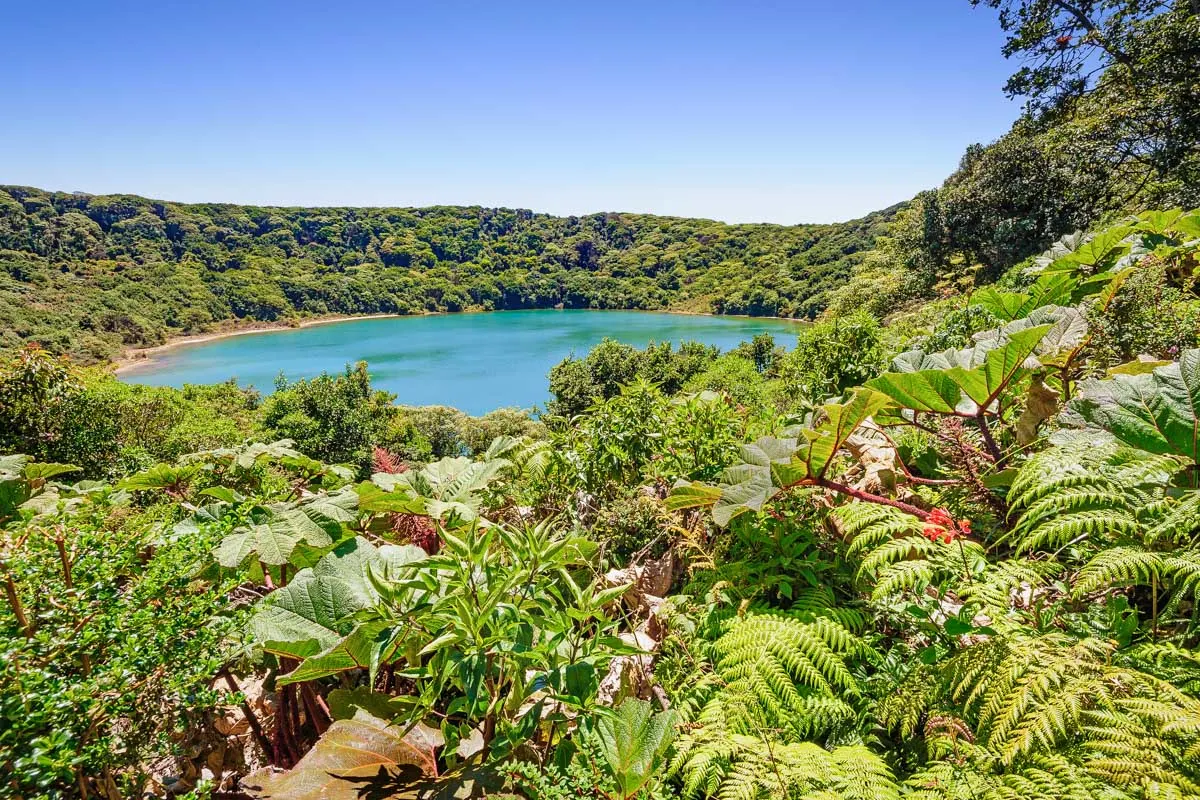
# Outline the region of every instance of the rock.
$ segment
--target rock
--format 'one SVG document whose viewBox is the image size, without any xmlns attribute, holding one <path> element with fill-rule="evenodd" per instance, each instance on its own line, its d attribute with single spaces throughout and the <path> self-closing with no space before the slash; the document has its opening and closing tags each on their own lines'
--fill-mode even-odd
<svg viewBox="0 0 1200 800">
<path fill-rule="evenodd" d="M 845 440 L 845 446 L 865 472 L 855 488 L 876 493 L 890 494 L 895 491 L 899 477 L 903 475 L 896 448 L 880 427 L 867 419 Z"/>
</svg>

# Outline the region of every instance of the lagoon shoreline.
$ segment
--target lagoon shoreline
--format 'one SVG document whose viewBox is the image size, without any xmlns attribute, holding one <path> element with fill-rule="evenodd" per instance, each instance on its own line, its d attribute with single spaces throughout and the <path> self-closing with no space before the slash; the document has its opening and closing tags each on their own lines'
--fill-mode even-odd
<svg viewBox="0 0 1200 800">
<path fill-rule="evenodd" d="M 114 375 L 130 374 L 152 366 L 159 360 L 154 357 L 177 349 L 244 335 L 273 333 L 322 325 L 380 319 L 433 316 L 504 313 L 510 311 L 547 310 L 613 311 L 674 314 L 678 315 L 721 318 L 774 320 L 802 325 L 809 324 L 810 320 L 787 317 L 722 314 L 707 312 L 661 309 L 567 309 L 553 307 L 542 309 L 504 309 L 492 311 L 477 309 L 456 312 L 430 311 L 408 314 L 386 313 L 318 316 L 274 322 L 258 321 L 224 330 L 170 337 L 166 343 L 150 347 L 126 349 L 119 357 L 110 360 L 109 365 Z"/>
</svg>

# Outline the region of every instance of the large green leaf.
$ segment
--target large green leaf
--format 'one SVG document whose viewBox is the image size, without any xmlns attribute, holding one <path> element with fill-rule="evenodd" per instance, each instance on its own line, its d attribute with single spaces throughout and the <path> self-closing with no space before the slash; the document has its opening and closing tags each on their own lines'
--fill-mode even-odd
<svg viewBox="0 0 1200 800">
<path fill-rule="evenodd" d="M 11 454 L 9 455 L 0 455 L 0 479 L 14 479 L 22 476 L 26 466 L 31 460 L 29 456 L 22 454 Z"/>
<path fill-rule="evenodd" d="M 319 652 L 306 656 L 298 667 L 289 673 L 276 677 L 277 685 L 308 681 L 355 669 L 367 669 L 372 685 L 380 664 L 394 652 L 396 645 L 390 624 L 382 621 L 372 621 L 357 624 L 350 633 Z"/>
<path fill-rule="evenodd" d="M 773 437 L 763 437 L 752 443 L 742 446 L 739 451 L 741 462 L 726 469 L 720 479 L 720 494 L 713 507 L 713 519 L 719 525 L 725 526 L 735 517 L 748 511 L 758 511 L 781 487 L 776 480 L 776 469 L 789 468 L 798 442 L 793 439 L 777 439 Z"/>
<path fill-rule="evenodd" d="M 292 552 L 300 541 L 301 537 L 292 533 L 285 525 L 269 523 L 249 525 L 225 537 L 214 550 L 214 555 L 219 564 L 227 568 L 236 568 L 252 555 L 265 564 L 274 565 L 287 564 Z M 331 543 L 326 535 L 325 545 Z"/>
<path fill-rule="evenodd" d="M 999 319 L 1011 321 L 1026 317 L 1040 307 L 1051 305 L 1059 305 L 1070 301 L 1078 287 L 1078 279 L 1069 273 L 1055 272 L 1048 272 L 1039 276 L 1033 285 L 1024 292 L 1005 292 L 993 286 L 988 286 L 978 290 L 971 295 L 972 304 L 980 305 Z"/>
<path fill-rule="evenodd" d="M 858 389 L 847 403 L 825 405 L 819 411 L 822 422 L 814 428 L 798 430 L 798 439 L 762 438 L 740 448 L 741 462 L 726 469 L 720 480 L 720 494 L 712 505 L 714 523 L 724 526 L 741 514 L 759 510 L 782 489 L 809 480 L 822 478 L 832 463 L 835 454 L 859 425 L 892 401 L 885 394 L 869 389 Z M 696 487 L 681 493 L 680 504 L 705 505 L 712 495 Z"/>
<path fill-rule="evenodd" d="M 1046 305 L 1033 310 L 1028 315 L 999 327 L 976 334 L 975 338 L 978 343 L 988 343 L 997 348 L 1018 332 L 1042 325 L 1050 325 L 1049 329 L 1037 344 L 1034 352 L 1044 361 L 1065 352 L 1071 352 L 1084 343 L 1088 333 L 1087 320 L 1079 309 L 1068 306 Z"/>
<path fill-rule="evenodd" d="M 1081 382 L 1078 396 L 1070 403 L 1070 411 L 1088 424 L 1107 430 L 1124 443 L 1152 453 L 1181 455 L 1196 464 L 1200 461 L 1200 349 L 1183 352 L 1179 362 L 1156 368 L 1150 374 L 1118 375 L 1109 380 Z"/>
<path fill-rule="evenodd" d="M 176 493 L 183 491 L 194 477 L 200 472 L 201 466 L 197 464 L 187 464 L 176 466 L 160 463 L 148 469 L 125 478 L 118 485 L 123 489 L 144 491 L 157 490 L 164 490 Z"/>
<path fill-rule="evenodd" d="M 54 490 L 46 491 L 47 479 L 78 471 L 78 467 L 72 465 L 46 462 L 35 462 L 24 454 L 0 456 L 0 524 L 18 515 L 20 509 L 31 510 L 37 513 L 53 511 L 59 501 L 59 494 Z"/>
<path fill-rule="evenodd" d="M 304 459 L 304 455 L 294 449 L 294 442 L 288 438 L 270 443 L 252 443 L 235 451 L 234 462 L 240 469 L 249 469 L 255 466 L 258 461 L 265 459 L 281 459 L 285 458 Z"/>
<path fill-rule="evenodd" d="M 1021 316 L 1025 305 L 1031 297 L 1027 294 L 1003 291 L 993 286 L 987 286 L 972 293 L 970 299 L 971 304 L 981 306 L 998 319 L 1009 320 L 1017 319 Z"/>
<path fill-rule="evenodd" d="M 380 598 L 371 581 L 371 570 L 385 571 L 400 563 L 410 563 L 425 556 L 419 548 L 387 546 L 378 550 L 362 537 L 342 543 L 311 568 L 300 570 L 289 584 L 276 590 L 260 602 L 249 624 L 252 637 L 271 653 L 297 658 L 308 658 L 334 649 L 354 629 L 353 614 L 376 603 Z"/>
<path fill-rule="evenodd" d="M 359 498 L 359 506 L 362 510 L 375 513 L 403 513 L 423 515 L 427 513 L 426 500 L 413 494 L 412 489 L 406 485 L 386 490 L 374 482 L 363 482 L 354 488 Z M 394 487 L 395 483 L 387 482 Z"/>
<path fill-rule="evenodd" d="M 1179 208 L 1167 210 L 1149 210 L 1138 215 L 1139 222 L 1137 228 L 1141 230 L 1156 234 L 1163 234 L 1175 229 L 1175 224 L 1184 216 L 1184 211 Z"/>
<path fill-rule="evenodd" d="M 720 499 L 721 492 L 720 488 L 697 482 L 690 482 L 681 480 L 674 485 L 664 501 L 664 505 L 670 510 L 680 510 L 691 508 L 711 506 Z"/>
<path fill-rule="evenodd" d="M 982 366 L 969 370 L 959 367 L 952 368 L 946 373 L 962 390 L 965 394 L 981 408 L 987 408 L 1022 371 L 1034 366 L 1026 363 L 1044 336 L 1050 331 L 1051 325 L 1039 325 L 1012 334 L 1005 344 L 987 352 Z"/>
<path fill-rule="evenodd" d="M 595 723 L 594 739 L 598 745 L 602 765 L 611 777 L 621 800 L 635 797 L 645 787 L 657 778 L 665 766 L 667 752 L 675 737 L 680 718 L 676 711 L 653 712 L 650 702 L 635 698 L 627 698 L 613 713 L 600 716 Z"/>
<path fill-rule="evenodd" d="M 400 473 L 375 473 L 370 482 L 381 491 L 377 494 L 365 484 L 357 488 L 363 509 L 375 511 L 400 511 L 425 514 L 440 519 L 447 519 L 453 516 L 466 523 L 478 518 L 483 498 L 481 493 L 510 466 L 510 462 L 501 458 L 477 461 L 462 457 L 440 459 L 419 470 Z"/>
<path fill-rule="evenodd" d="M 1200 211 L 1196 211 L 1181 217 L 1172 224 L 1172 231 L 1184 237 L 1191 239 L 1200 239 Z"/>
<path fill-rule="evenodd" d="M 783 486 L 805 477 L 822 478 L 831 464 L 834 456 L 857 427 L 879 410 L 890 404 L 891 398 L 870 388 L 857 389 L 850 400 L 842 404 L 826 404 L 820 409 L 823 420 L 818 426 L 801 432 L 803 438 L 797 450 L 792 466 L 792 474 L 783 476 Z"/>
<path fill-rule="evenodd" d="M 311 518 L 316 520 L 340 523 L 348 523 L 355 520 L 358 507 L 358 496 L 353 489 L 347 488 L 337 492 L 317 494 L 310 500 L 301 505 L 300 509 Z"/>
<path fill-rule="evenodd" d="M 1054 260 L 1045 267 L 1046 272 L 1077 272 L 1081 269 L 1092 272 L 1104 271 L 1115 265 L 1120 258 L 1130 250 L 1132 244 L 1126 240 L 1134 230 L 1133 226 L 1121 224 L 1086 237 L 1071 251 Z"/>
<path fill-rule="evenodd" d="M 919 372 L 929 370 L 944 370 L 953 366 L 948 356 L 951 351 L 940 353 L 927 353 L 922 350 L 903 351 L 893 359 L 892 368 L 894 372 L 903 373 Z"/>
<path fill-rule="evenodd" d="M 341 525 L 356 518 L 358 495 L 352 490 L 347 489 L 333 494 L 319 494 L 301 503 L 276 504 L 268 508 L 270 519 L 236 530 L 224 539 L 213 552 L 219 564 L 228 568 L 235 568 L 251 556 L 268 565 L 280 565 L 289 563 L 298 546 L 303 543 L 313 548 L 327 548 L 341 537 Z"/>
<path fill-rule="evenodd" d="M 360 686 L 348 689 L 340 688 L 332 690 L 325 699 L 333 719 L 352 719 L 361 710 L 382 720 L 392 720 L 396 715 L 396 707 L 392 705 L 393 695 L 374 691 L 368 687 Z"/>
<path fill-rule="evenodd" d="M 45 481 L 58 476 L 81 471 L 80 467 L 68 464 L 45 462 L 29 462 L 24 466 L 23 475 L 25 479 L 32 482 Z"/>
<path fill-rule="evenodd" d="M 895 372 L 885 373 L 867 382 L 867 386 L 886 395 L 901 407 L 920 412 L 929 412 L 943 414 L 957 414 L 962 398 L 962 392 L 957 383 L 941 369 L 926 369 L 918 372 Z"/>
</svg>

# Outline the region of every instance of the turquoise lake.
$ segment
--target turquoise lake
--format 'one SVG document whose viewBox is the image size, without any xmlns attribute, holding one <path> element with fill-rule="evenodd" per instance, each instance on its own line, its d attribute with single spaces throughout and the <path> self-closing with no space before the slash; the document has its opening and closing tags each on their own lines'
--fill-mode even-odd
<svg viewBox="0 0 1200 800">
<path fill-rule="evenodd" d="M 374 385 L 397 395 L 397 402 L 406 405 L 448 404 L 475 415 L 499 408 L 542 406 L 549 399 L 547 375 L 552 366 L 572 353 L 581 356 L 606 336 L 639 347 L 655 342 L 696 341 L 717 346 L 726 351 L 762 332 L 774 334 L 777 342 L 790 348 L 802 323 L 760 318 L 720 317 L 630 311 L 534 310 L 356 320 L 228 337 L 167 350 L 119 375 L 126 382 L 179 387 L 186 383 L 215 383 L 234 378 L 242 385 L 270 392 L 279 373 L 291 380 L 342 371 L 347 363 L 367 360 Z"/>
</svg>

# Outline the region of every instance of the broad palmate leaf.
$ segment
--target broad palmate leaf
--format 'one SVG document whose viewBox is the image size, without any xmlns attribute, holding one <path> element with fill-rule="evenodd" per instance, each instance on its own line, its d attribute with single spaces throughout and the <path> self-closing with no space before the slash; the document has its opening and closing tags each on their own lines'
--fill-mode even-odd
<svg viewBox="0 0 1200 800">
<path fill-rule="evenodd" d="M 1079 396 L 1069 405 L 1070 412 L 1088 424 L 1108 431 L 1125 444 L 1151 453 L 1180 455 L 1194 463 L 1200 463 L 1200 349 L 1183 352 L 1179 362 L 1156 368 L 1149 374 L 1117 375 L 1107 380 L 1081 382 Z"/>
</svg>

